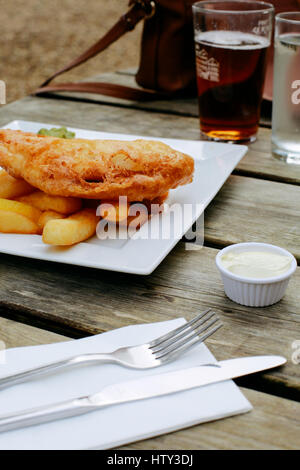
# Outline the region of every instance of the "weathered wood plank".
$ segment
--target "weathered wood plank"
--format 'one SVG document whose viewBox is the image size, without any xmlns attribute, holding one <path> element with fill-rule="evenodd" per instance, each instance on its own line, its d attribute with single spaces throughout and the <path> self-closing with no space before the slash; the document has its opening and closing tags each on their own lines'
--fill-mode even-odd
<svg viewBox="0 0 300 470">
<path fill-rule="evenodd" d="M 206 243 L 221 246 L 241 242 L 266 242 L 281 246 L 292 252 L 299 261 L 300 257 L 300 246 L 299 242 L 300 230 L 300 187 L 288 184 L 232 175 L 205 212 L 205 237 Z"/>
<path fill-rule="evenodd" d="M 250 390 L 242 389 L 243 392 L 255 408 L 250 413 L 200 425 L 173 433 L 125 446 L 121 449 L 126 450 L 134 449 L 139 450 L 176 450 L 180 449 L 189 450 L 291 450 L 298 450 L 300 445 L 299 429 L 300 423 L 300 404 L 291 401 Z"/>
<path fill-rule="evenodd" d="M 0 340 L 4 342 L 7 348 L 13 348 L 25 346 L 32 346 L 42 344 L 49 344 L 51 343 L 67 341 L 69 338 L 61 335 L 28 325 L 3 318 L 0 318 Z"/>
<path fill-rule="evenodd" d="M 253 405 L 254 410 L 247 414 L 229 418 L 211 423 L 207 423 L 170 434 L 157 437 L 150 440 L 142 441 L 123 447 L 123 449 L 149 449 L 153 450 L 170 449 L 272 449 L 298 449 L 300 444 L 298 428 L 299 429 L 300 404 L 281 398 L 276 397 L 259 392 L 242 388 L 242 391 Z M 0 318 L 0 339 L 5 341 L 8 348 L 42 344 L 48 344 L 68 340 L 68 338 L 60 335 L 9 320 Z"/>
<path fill-rule="evenodd" d="M 70 266 L 28 260 L 2 255 L 0 259 L 0 307 L 2 312 L 13 319 L 34 323 L 43 321 L 54 330 L 64 331 L 67 336 L 82 336 L 97 333 L 132 324 L 154 322 L 184 316 L 188 319 L 200 310 L 210 307 L 219 312 L 225 326 L 209 340 L 209 344 L 217 359 L 256 354 L 282 354 L 290 360 L 283 368 L 263 374 L 263 383 L 254 384 L 263 389 L 270 383 L 282 389 L 280 393 L 286 396 L 300 396 L 300 381 L 298 367 L 290 359 L 293 352 L 292 343 L 299 338 L 300 310 L 300 294 L 299 289 L 300 267 L 291 282 L 285 298 L 278 304 L 264 309 L 248 308 L 235 304 L 226 298 L 214 261 L 217 250 L 205 248 L 199 251 L 185 251 L 183 243 L 175 249 L 152 275 L 147 277 L 132 276 Z"/>
<path fill-rule="evenodd" d="M 3 107 L 0 111 L 0 125 L 3 125 L 14 119 L 21 119 L 46 122 L 53 124 L 71 126 L 105 131 L 138 134 L 147 136 L 183 138 L 196 140 L 200 140 L 200 134 L 198 118 L 191 117 L 165 113 L 152 112 L 124 107 L 55 99 L 28 97 L 22 100 Z M 300 165 L 288 165 L 272 157 L 270 151 L 270 129 L 260 128 L 257 142 L 249 146 L 249 151 L 237 167 L 236 172 L 251 176 L 297 184 L 300 184 Z"/>
<path fill-rule="evenodd" d="M 183 138 L 199 139 L 200 135 L 198 120 L 194 118 L 182 117 L 170 114 L 159 114 L 159 113 L 107 105 L 99 105 L 92 103 L 79 102 L 52 98 L 30 97 L 31 96 L 5 106 L 0 109 L 0 126 L 12 120 L 19 119 L 48 122 L 48 123 L 62 125 L 78 127 L 89 129 L 116 132 L 125 132 L 134 134 L 139 133 L 143 135 L 162 137 L 176 137 L 180 136 Z"/>
<path fill-rule="evenodd" d="M 248 153 L 240 162 L 235 171 L 236 174 L 247 175 L 257 178 L 267 179 L 275 181 L 290 183 L 298 185 L 300 184 L 300 170 L 299 165 L 291 165 L 277 159 L 272 156 L 271 145 L 271 130 L 266 128 L 260 127 L 257 141 L 250 145 Z"/>
</svg>

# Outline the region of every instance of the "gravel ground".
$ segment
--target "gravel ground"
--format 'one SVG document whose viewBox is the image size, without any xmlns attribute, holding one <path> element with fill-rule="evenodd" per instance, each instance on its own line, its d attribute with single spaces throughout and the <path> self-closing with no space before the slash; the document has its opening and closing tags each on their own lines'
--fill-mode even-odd
<svg viewBox="0 0 300 470">
<path fill-rule="evenodd" d="M 1 39 L 0 56 L 0 80 L 5 80 L 7 87 L 7 103 L 26 95 L 40 85 L 42 81 L 79 54 L 101 37 L 126 10 L 129 0 L 0 0 Z M 139 25 L 135 31 L 128 34 L 107 50 L 87 63 L 64 75 L 62 80 L 74 80 L 104 72 L 127 68 L 138 64 L 140 39 L 142 25 Z"/>
</svg>

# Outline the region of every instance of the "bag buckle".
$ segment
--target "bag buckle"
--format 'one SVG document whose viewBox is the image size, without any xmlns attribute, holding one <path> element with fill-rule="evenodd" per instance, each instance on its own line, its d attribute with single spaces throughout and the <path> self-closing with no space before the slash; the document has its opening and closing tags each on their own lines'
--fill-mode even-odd
<svg viewBox="0 0 300 470">
<path fill-rule="evenodd" d="M 129 4 L 132 5 L 132 8 L 137 5 L 141 7 L 145 12 L 146 14 L 145 19 L 149 19 L 153 17 L 156 11 L 156 4 L 154 0 L 131 0 Z"/>
</svg>

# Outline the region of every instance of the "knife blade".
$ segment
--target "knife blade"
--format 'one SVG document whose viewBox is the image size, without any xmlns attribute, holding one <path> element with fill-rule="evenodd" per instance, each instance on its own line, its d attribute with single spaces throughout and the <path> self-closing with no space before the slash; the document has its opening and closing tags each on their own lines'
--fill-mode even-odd
<svg viewBox="0 0 300 470">
<path fill-rule="evenodd" d="M 159 374 L 141 379 L 116 384 L 106 387 L 100 392 L 89 397 L 90 402 L 95 405 L 101 404 L 106 402 L 108 406 L 116 404 L 161 396 L 195 388 L 206 385 L 240 377 L 246 375 L 279 366 L 285 363 L 286 359 L 280 356 L 251 356 L 253 357 L 238 358 L 207 364 L 163 374 Z"/>
<path fill-rule="evenodd" d="M 282 356 L 253 356 L 242 358 L 236 358 L 209 364 L 204 364 L 191 368 L 178 370 L 163 374 L 158 374 L 135 380 L 128 381 L 108 386 L 98 393 L 86 397 L 82 397 L 57 404 L 40 407 L 0 417 L 0 432 L 43 423 L 72 416 L 83 414 L 113 405 L 168 395 L 227 380 L 232 379 L 283 365 L 287 360 Z"/>
</svg>

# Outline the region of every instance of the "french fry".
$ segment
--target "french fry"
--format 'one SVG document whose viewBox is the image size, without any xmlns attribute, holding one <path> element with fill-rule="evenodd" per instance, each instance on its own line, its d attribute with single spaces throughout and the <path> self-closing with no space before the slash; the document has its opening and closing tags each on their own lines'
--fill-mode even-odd
<svg viewBox="0 0 300 470">
<path fill-rule="evenodd" d="M 119 226 L 124 227 L 129 227 L 132 229 L 138 230 L 148 219 L 150 215 L 149 211 L 148 213 L 148 208 L 142 203 L 137 203 L 132 205 L 129 209 L 128 215 L 127 219 L 122 220 L 119 222 Z"/>
<path fill-rule="evenodd" d="M 121 220 L 119 222 L 119 226 L 124 227 L 128 227 L 132 230 L 136 230 L 140 229 L 143 224 L 152 216 L 164 212 L 164 202 L 168 196 L 168 192 L 166 194 L 151 201 L 145 200 L 141 202 L 137 202 L 130 205 L 127 219 Z"/>
<path fill-rule="evenodd" d="M 42 213 L 37 223 L 41 231 L 43 230 L 47 222 L 51 220 L 64 219 L 65 217 L 64 215 L 54 211 L 46 211 Z"/>
<path fill-rule="evenodd" d="M 15 178 L 10 175 L 4 170 L 0 168 L 0 198 L 13 199 L 22 196 L 27 195 L 35 191 L 35 189 L 25 181 L 20 179 L 20 180 Z"/>
<path fill-rule="evenodd" d="M 0 210 L 0 232 L 4 233 L 27 234 L 38 234 L 39 230 L 38 226 L 34 221 L 27 217 L 21 214 L 10 211 Z"/>
<path fill-rule="evenodd" d="M 68 197 L 54 196 L 49 195 L 41 191 L 37 191 L 29 195 L 17 198 L 18 201 L 26 203 L 31 205 L 37 208 L 42 211 L 54 211 L 65 215 L 69 215 L 74 213 L 80 210 L 82 206 L 82 202 L 80 199 Z"/>
<path fill-rule="evenodd" d="M 24 203 L 13 200 L 4 199 L 0 199 L 0 210 L 4 212 L 10 212 L 14 214 L 18 214 L 23 216 L 31 220 L 37 224 L 38 221 L 41 215 L 41 211 L 36 208 Z"/>
<path fill-rule="evenodd" d="M 95 210 L 91 209 L 85 209 L 65 219 L 48 221 L 45 226 L 43 232 L 43 242 L 50 245 L 63 246 L 70 246 L 81 242 L 89 238 L 95 234 L 99 219 L 96 215 Z"/>
<path fill-rule="evenodd" d="M 100 216 L 110 222 L 119 223 L 127 220 L 128 216 L 129 208 L 130 207 L 126 197 L 126 201 L 108 200 L 101 202 L 98 213 Z"/>
</svg>

